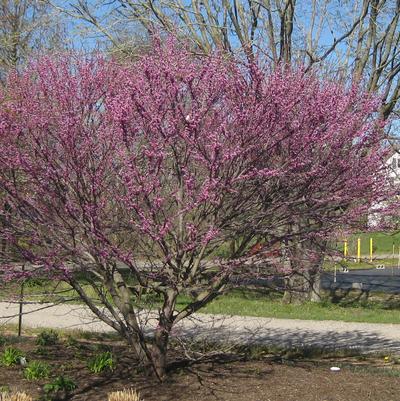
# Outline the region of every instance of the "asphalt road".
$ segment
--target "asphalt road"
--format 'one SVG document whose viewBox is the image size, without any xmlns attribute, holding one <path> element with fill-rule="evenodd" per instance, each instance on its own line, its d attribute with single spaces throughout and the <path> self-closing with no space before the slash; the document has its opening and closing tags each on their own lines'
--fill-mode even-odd
<svg viewBox="0 0 400 401">
<path fill-rule="evenodd" d="M 356 289 L 366 291 L 392 293 L 400 293 L 400 271 L 397 267 L 387 267 L 384 269 L 376 269 L 350 270 L 347 272 L 343 272 L 339 270 L 336 273 L 332 272 L 323 272 L 321 280 L 321 285 L 323 289 L 342 289 L 346 290 L 351 289 Z"/>
<path fill-rule="evenodd" d="M 385 269 L 367 268 L 369 269 L 350 270 L 344 273 L 341 269 L 337 269 L 336 273 L 332 271 L 323 272 L 321 276 L 321 287 L 326 290 L 344 289 L 342 290 L 356 289 L 366 291 L 392 293 L 400 293 L 400 270 L 397 266 L 386 266 Z M 283 288 L 284 285 L 282 277 L 275 276 L 274 278 L 258 278 L 233 280 L 233 283 L 240 285 L 252 285 L 262 287 L 276 287 Z"/>
<path fill-rule="evenodd" d="M 338 289 L 347 290 L 355 289 L 359 290 L 375 292 L 394 293 L 400 293 L 400 270 L 396 266 L 392 268 L 389 266 L 382 270 L 374 268 L 355 270 L 351 270 L 344 272 L 338 269 L 335 274 L 333 271 L 323 272 L 321 276 L 321 287 L 326 290 L 334 290 Z M 261 287 L 284 288 L 284 283 L 283 278 L 279 276 L 271 278 L 258 278 L 235 281 L 239 286 L 248 285 Z"/>
</svg>

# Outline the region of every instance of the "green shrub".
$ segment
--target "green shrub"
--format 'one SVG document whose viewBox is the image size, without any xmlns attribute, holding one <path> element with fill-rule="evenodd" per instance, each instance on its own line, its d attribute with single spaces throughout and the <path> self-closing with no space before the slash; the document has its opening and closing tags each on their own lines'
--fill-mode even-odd
<svg viewBox="0 0 400 401">
<path fill-rule="evenodd" d="M 6 366 L 10 366 L 18 364 L 20 360 L 24 355 L 22 351 L 20 349 L 12 347 L 7 347 L 4 351 L 2 355 L 0 360 L 2 365 Z"/>
<path fill-rule="evenodd" d="M 79 344 L 76 338 L 71 335 L 68 335 L 66 339 L 66 345 L 69 347 L 78 347 L 79 345 Z"/>
<path fill-rule="evenodd" d="M 26 278 L 24 282 L 24 286 L 28 288 L 43 287 L 47 287 L 51 281 L 47 279 L 34 277 L 28 277 L 30 278 Z"/>
<path fill-rule="evenodd" d="M 38 346 L 36 350 L 35 349 L 34 354 L 38 355 L 42 357 L 47 357 L 49 355 L 49 351 L 48 348 L 42 346 Z"/>
<path fill-rule="evenodd" d="M 45 378 L 48 378 L 50 374 L 50 367 L 47 363 L 39 361 L 31 361 L 33 362 L 29 362 L 27 366 L 24 370 L 24 377 L 28 380 L 37 380 Z"/>
<path fill-rule="evenodd" d="M 7 342 L 7 341 L 6 337 L 0 334 L 0 347 L 5 345 Z"/>
<path fill-rule="evenodd" d="M 115 367 L 115 363 L 111 352 L 104 352 L 94 357 L 89 361 L 88 366 L 89 370 L 93 373 L 100 373 L 107 369 L 111 371 L 113 371 Z"/>
<path fill-rule="evenodd" d="M 38 334 L 36 341 L 36 344 L 40 346 L 48 346 L 55 345 L 58 341 L 58 333 L 51 329 L 49 330 L 44 330 Z"/>
<path fill-rule="evenodd" d="M 75 390 L 77 386 L 73 380 L 67 377 L 62 376 L 58 376 L 51 382 L 45 385 L 43 388 L 46 395 L 45 399 L 52 399 L 63 393 L 65 399 L 71 391 Z"/>
</svg>

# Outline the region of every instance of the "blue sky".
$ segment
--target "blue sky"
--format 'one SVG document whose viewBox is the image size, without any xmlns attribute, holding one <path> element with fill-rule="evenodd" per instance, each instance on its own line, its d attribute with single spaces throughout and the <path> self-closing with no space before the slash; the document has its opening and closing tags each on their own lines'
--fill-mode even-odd
<svg viewBox="0 0 400 401">
<path fill-rule="evenodd" d="M 68 30 L 71 35 L 73 45 L 77 48 L 83 48 L 87 50 L 96 48 L 99 42 L 104 42 L 104 36 L 90 27 L 90 24 L 86 24 L 81 21 L 75 21 L 71 18 L 64 17 L 67 22 Z M 92 11 L 101 22 L 106 14 L 107 16 L 115 6 L 112 1 L 106 2 L 102 2 L 106 5 L 99 6 L 99 1 L 95 0 L 88 0 L 87 3 Z M 305 26 L 307 26 L 310 17 L 309 2 L 308 0 L 299 0 L 297 6 L 302 8 L 300 12 L 297 13 L 297 22 Z M 331 30 L 331 27 L 325 26 L 321 34 L 321 39 L 320 43 L 324 45 L 330 45 L 335 37 L 339 36 L 340 32 L 336 33 Z M 74 1 L 53 0 L 53 3 L 63 8 L 67 8 L 72 10 L 71 5 Z M 231 36 L 233 44 L 237 43 L 239 45 L 238 41 L 235 37 Z"/>
</svg>

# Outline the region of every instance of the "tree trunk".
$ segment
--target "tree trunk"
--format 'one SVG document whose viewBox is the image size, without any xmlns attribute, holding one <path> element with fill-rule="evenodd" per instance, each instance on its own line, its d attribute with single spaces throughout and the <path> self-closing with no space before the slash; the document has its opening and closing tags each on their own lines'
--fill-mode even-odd
<svg viewBox="0 0 400 401">
<path fill-rule="evenodd" d="M 305 274 L 307 273 L 301 273 L 294 272 L 286 279 L 285 286 L 285 291 L 282 302 L 287 303 L 302 303 L 308 301 L 310 292 L 309 287 L 309 282 Z"/>
<path fill-rule="evenodd" d="M 321 298 L 321 283 L 320 285 L 322 265 L 324 258 L 325 243 L 317 244 L 309 242 L 305 242 L 300 244 L 295 244 L 292 250 L 289 262 L 292 269 L 292 274 L 285 280 L 285 292 L 283 298 L 283 303 L 301 303 L 309 301 L 314 302 L 320 302 Z"/>
<path fill-rule="evenodd" d="M 169 334 L 165 329 L 159 327 L 155 332 L 154 343 L 151 349 L 151 363 L 155 373 L 157 377 L 160 381 L 164 381 L 166 377 L 167 359 L 167 354 Z"/>
<path fill-rule="evenodd" d="M 313 302 L 320 302 L 321 300 L 321 273 L 319 270 L 313 273 L 312 287 L 311 285 L 310 287 L 310 301 Z"/>
<path fill-rule="evenodd" d="M 320 289 L 320 280 L 321 276 L 319 271 L 314 271 L 310 270 L 301 273 L 295 272 L 289 277 L 286 279 L 285 286 L 285 291 L 282 302 L 287 303 L 301 303 L 309 301 L 314 302 L 320 302 L 321 298 Z"/>
</svg>

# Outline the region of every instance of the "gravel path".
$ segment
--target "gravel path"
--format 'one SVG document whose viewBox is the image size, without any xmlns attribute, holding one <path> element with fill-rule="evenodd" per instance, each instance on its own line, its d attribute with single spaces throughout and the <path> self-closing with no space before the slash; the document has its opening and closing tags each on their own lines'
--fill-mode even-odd
<svg viewBox="0 0 400 401">
<path fill-rule="evenodd" d="M 320 321 L 230 316 L 197 314 L 176 328 L 173 335 L 178 337 L 219 340 L 227 343 L 272 345 L 283 347 L 315 347 L 329 349 L 352 349 L 364 352 L 383 352 L 400 355 L 400 324 L 385 324 L 355 323 L 336 321 Z M 29 304 L 24 306 L 23 327 L 39 327 L 82 330 L 101 332 L 109 332 L 114 330 L 98 320 L 85 306 L 74 305 Z M 18 305 L 4 302 L 0 302 L 0 325 L 17 322 Z M 148 325 L 152 325 L 151 316 Z M 148 320 L 149 316 L 142 317 Z"/>
</svg>

